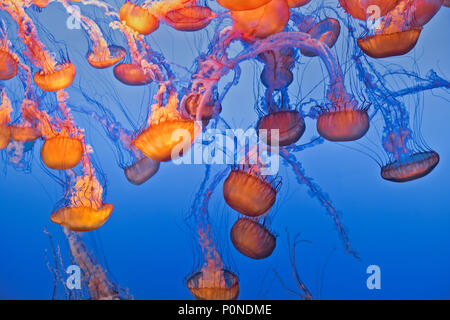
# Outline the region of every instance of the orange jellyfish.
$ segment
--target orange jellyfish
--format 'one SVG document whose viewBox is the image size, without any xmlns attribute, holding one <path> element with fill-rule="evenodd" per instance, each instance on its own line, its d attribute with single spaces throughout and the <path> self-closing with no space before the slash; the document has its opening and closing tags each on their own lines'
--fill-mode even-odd
<svg viewBox="0 0 450 320">
<path fill-rule="evenodd" d="M 159 26 L 159 22 L 158 18 L 151 14 L 147 7 L 137 5 L 128 1 L 123 4 L 120 10 L 120 20 L 125 22 L 127 26 L 131 28 L 135 31 L 143 35 L 147 35 L 155 31 Z"/>
<path fill-rule="evenodd" d="M 367 36 L 357 40 L 357 43 L 361 50 L 369 56 L 375 58 L 382 58 L 403 55 L 412 50 L 415 46 L 422 30 L 422 28 L 414 28 L 409 30 L 391 33 L 384 33 Z"/>
<path fill-rule="evenodd" d="M 4 89 L 1 93 L 0 116 L 0 150 L 4 149 L 5 148 L 9 145 L 10 141 L 11 133 L 10 128 L 7 124 L 11 121 L 10 116 L 13 110 L 11 104 L 11 103 Z"/>
<path fill-rule="evenodd" d="M 309 3 L 312 0 L 287 0 L 287 5 L 291 8 L 295 8 L 303 6 Z"/>
<path fill-rule="evenodd" d="M 18 33 L 19 37 L 27 48 L 24 53 L 29 58 L 32 63 L 42 70 L 35 73 L 34 78 L 36 85 L 45 91 L 57 91 L 68 87 L 74 80 L 76 72 L 75 66 L 68 60 L 58 64 L 39 40 L 36 28 L 31 18 L 26 13 L 24 7 L 24 3 L 10 3 L 8 4 L 2 3 L 3 7 L 15 21 L 18 26 Z"/>
<path fill-rule="evenodd" d="M 75 138 L 65 135 L 60 134 L 56 136 L 49 139 L 46 139 L 41 149 L 41 158 L 45 165 L 49 168 L 56 170 L 66 170 L 74 168 L 81 161 L 83 154 L 83 143 L 77 138 Z"/>
<path fill-rule="evenodd" d="M 26 125 L 22 125 L 14 124 L 10 126 L 11 138 L 11 140 L 19 142 L 31 142 L 36 140 L 42 136 L 41 131 L 37 128 Z"/>
<path fill-rule="evenodd" d="M 126 177 L 129 182 L 135 185 L 141 185 L 155 175 L 159 169 L 161 163 L 146 157 L 142 157 L 130 166 L 125 168 L 124 171 Z"/>
<path fill-rule="evenodd" d="M 237 276 L 230 271 L 223 269 L 206 269 L 192 275 L 187 281 L 187 285 L 190 291 L 196 299 L 201 300 L 236 300 L 239 294 L 239 282 Z"/>
<path fill-rule="evenodd" d="M 316 124 L 318 133 L 324 138 L 330 141 L 353 141 L 362 138 L 368 131 L 370 123 L 366 108 L 353 107 L 351 103 L 344 103 L 344 106 L 340 106 L 340 102 L 337 102 L 338 106 L 330 109 L 322 109 Z"/>
<path fill-rule="evenodd" d="M 397 5 L 398 0 L 373 0 L 369 1 L 365 0 L 339 0 L 340 3 L 344 10 L 355 18 L 361 20 L 366 20 L 367 16 L 371 13 L 370 6 L 376 6 L 380 11 L 380 16 L 383 16 L 391 10 Z"/>
<path fill-rule="evenodd" d="M 269 211 L 276 201 L 277 189 L 278 186 L 274 186 L 266 178 L 262 176 L 253 168 L 257 167 L 253 165 L 250 169 L 242 168 L 232 170 L 223 185 L 223 193 L 226 203 L 233 209 L 244 215 L 251 217 L 257 217 L 262 215 Z"/>
<path fill-rule="evenodd" d="M 113 205 L 109 204 L 104 204 L 102 199 L 103 189 L 94 174 L 92 173 L 87 173 L 80 177 L 77 177 L 76 182 L 67 205 L 55 211 L 51 215 L 51 221 L 55 223 L 63 226 L 73 231 L 91 231 L 99 228 L 108 220 L 113 210 Z"/>
<path fill-rule="evenodd" d="M 113 71 L 116 78 L 123 83 L 129 85 L 135 86 L 144 85 L 150 83 L 152 79 L 151 75 L 146 73 L 142 68 L 135 64 L 126 63 L 122 63 L 115 66 Z"/>
<path fill-rule="evenodd" d="M 259 8 L 269 3 L 272 0 L 249 0 L 245 1 L 237 0 L 217 0 L 218 3 L 223 7 L 231 11 L 238 11 L 251 10 Z"/>
<path fill-rule="evenodd" d="M 233 25 L 236 30 L 242 34 L 242 38 L 248 40 L 265 38 L 269 36 L 277 33 L 283 30 L 289 21 L 290 15 L 289 8 L 285 0 L 272 0 L 265 5 L 256 9 L 243 11 L 231 11 L 231 16 L 234 23 Z"/>
<path fill-rule="evenodd" d="M 276 243 L 276 238 L 267 228 L 255 221 L 247 218 L 241 218 L 236 221 L 231 230 L 231 240 L 234 246 L 239 252 L 248 257 L 254 259 L 263 259 L 269 257 L 275 249 Z"/>
<path fill-rule="evenodd" d="M 305 124 L 304 119 L 298 111 L 294 110 L 280 110 L 270 113 L 259 120 L 257 125 L 258 135 L 263 142 L 269 145 L 273 145 L 272 130 L 278 130 L 277 142 L 279 146 L 285 146 L 293 144 L 299 140 L 305 131 Z M 261 130 L 265 130 L 266 134 L 261 134 Z"/>
<path fill-rule="evenodd" d="M 17 70 L 18 60 L 16 56 L 12 54 L 9 48 L 8 44 L 8 40 L 6 34 L 3 34 L 0 40 L 0 80 L 8 80 L 12 78 L 17 74 Z"/>
<path fill-rule="evenodd" d="M 332 48 L 336 42 L 339 36 L 340 32 L 340 25 L 338 20 L 332 18 L 328 18 L 321 21 L 311 27 L 307 32 L 313 38 L 325 43 L 328 47 Z M 309 51 L 305 49 L 300 49 L 301 53 L 306 56 L 311 57 L 317 56 L 314 52 Z"/>
<path fill-rule="evenodd" d="M 178 101 L 176 93 L 170 95 L 166 107 L 161 107 L 158 103 L 152 106 L 151 116 L 149 120 L 149 126 L 139 133 L 132 141 L 131 145 L 139 149 L 143 154 L 152 159 L 159 162 L 164 162 L 176 159 L 184 154 L 192 145 L 199 131 L 199 127 L 194 120 L 183 118 L 177 109 L 178 105 Z"/>
<path fill-rule="evenodd" d="M 207 102 L 201 110 L 199 110 L 200 101 L 201 99 L 201 95 L 197 93 L 192 93 L 184 100 L 184 107 L 186 111 L 192 119 L 198 119 L 204 122 L 204 126 L 210 120 L 214 118 L 221 112 L 222 108 L 220 103 L 216 101 Z"/>
<path fill-rule="evenodd" d="M 119 46 L 108 46 L 99 27 L 93 20 L 81 15 L 79 11 L 75 11 L 74 7 L 70 5 L 68 0 L 59 0 L 70 15 L 78 17 L 81 23 L 81 26 L 85 29 L 93 43 L 92 50 L 88 52 L 87 59 L 90 65 L 96 68 L 101 69 L 109 67 L 119 62 L 126 54 L 126 50 Z"/>
<path fill-rule="evenodd" d="M 425 152 L 419 152 L 402 156 L 399 158 L 385 165 L 381 169 L 381 175 L 384 179 L 395 182 L 405 182 L 414 180 L 425 176 L 431 172 L 437 165 L 440 159 L 438 153 L 431 151 L 427 151 Z"/>
<path fill-rule="evenodd" d="M 187 7 L 176 9 L 168 12 L 165 16 L 165 20 L 168 25 L 177 30 L 184 31 L 197 31 L 202 29 L 208 26 L 214 17 L 214 13 L 209 7 L 203 6 L 190 6 Z"/>
<path fill-rule="evenodd" d="M 45 8 L 49 4 L 50 0 L 33 0 L 34 5 L 40 8 Z"/>
</svg>

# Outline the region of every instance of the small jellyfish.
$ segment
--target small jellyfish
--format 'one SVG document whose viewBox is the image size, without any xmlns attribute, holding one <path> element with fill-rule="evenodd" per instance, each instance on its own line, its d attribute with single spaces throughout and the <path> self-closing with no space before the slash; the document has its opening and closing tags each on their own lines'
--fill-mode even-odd
<svg viewBox="0 0 450 320">
<path fill-rule="evenodd" d="M 146 73 L 141 67 L 135 64 L 127 63 L 122 63 L 115 66 L 113 70 L 115 77 L 120 81 L 125 84 L 133 86 L 145 85 L 149 83 L 153 80 L 150 74 Z"/>
<path fill-rule="evenodd" d="M 339 36 L 340 32 L 340 25 L 338 20 L 332 18 L 328 18 L 313 25 L 307 32 L 312 37 L 310 38 L 316 39 L 324 43 L 329 47 L 332 48 L 336 42 Z M 309 57 L 313 57 L 317 55 L 316 53 L 309 51 L 305 49 L 300 49 L 302 54 Z"/>
<path fill-rule="evenodd" d="M 278 146 L 284 146 L 291 145 L 299 140 L 305 131 L 305 124 L 304 119 L 298 111 L 294 110 L 278 110 L 263 117 L 259 120 L 257 125 L 259 138 L 265 143 L 272 146 L 272 130 L 278 130 Z M 261 130 L 266 130 L 267 135 L 261 135 Z"/>
<path fill-rule="evenodd" d="M 114 65 L 124 58 L 126 54 L 126 50 L 122 47 L 113 45 L 106 48 L 108 49 L 102 51 L 108 51 L 103 54 L 95 53 L 95 51 L 90 51 L 87 57 L 89 64 L 95 68 L 100 69 L 107 68 Z"/>
<path fill-rule="evenodd" d="M 222 110 L 221 104 L 216 101 L 210 101 L 206 103 L 200 111 L 199 110 L 199 107 L 201 99 L 201 95 L 197 93 L 192 93 L 185 99 L 184 103 L 184 107 L 186 111 L 192 119 L 198 119 L 204 122 L 204 125 L 210 120 L 216 117 Z M 198 111 L 199 112 L 201 113 L 197 115 Z"/>
<path fill-rule="evenodd" d="M 11 140 L 18 142 L 31 142 L 36 140 L 42 136 L 41 132 L 38 128 L 22 125 L 15 125 L 15 124 L 10 126 L 11 138 Z"/>
<path fill-rule="evenodd" d="M 367 132 L 369 128 L 369 117 L 365 108 L 342 107 L 338 107 L 330 110 L 326 109 L 322 110 L 320 115 L 317 120 L 317 130 L 322 137 L 330 141 L 353 141 L 362 138 Z"/>
<path fill-rule="evenodd" d="M 10 50 L 8 44 L 8 40 L 5 32 L 0 39 L 0 80 L 8 80 L 14 77 L 17 73 L 17 68 L 18 60 L 15 56 Z"/>
<path fill-rule="evenodd" d="M 273 0 L 249 0 L 245 1 L 237 0 L 218 0 L 217 2 L 223 7 L 231 11 L 238 11 L 251 10 L 259 8 L 267 4 Z"/>
<path fill-rule="evenodd" d="M 208 7 L 204 6 L 191 6 L 177 9 L 168 12 L 165 16 L 165 20 L 168 25 L 177 30 L 182 31 L 197 31 L 202 29 L 208 26 L 213 18 L 214 14 L 212 10 Z"/>
<path fill-rule="evenodd" d="M 357 43 L 361 50 L 369 56 L 375 58 L 381 58 L 404 55 L 414 48 L 422 31 L 422 28 L 414 28 L 403 32 L 385 33 L 371 35 L 358 39 Z"/>
<path fill-rule="evenodd" d="M 75 77 L 76 73 L 75 66 L 71 62 L 67 61 L 56 65 L 53 69 L 47 71 L 43 70 L 36 72 L 34 76 L 34 81 L 38 87 L 40 87 L 42 90 L 51 92 L 58 91 L 67 87 L 71 85 Z"/>
<path fill-rule="evenodd" d="M 242 34 L 243 39 L 248 40 L 261 39 L 277 33 L 283 30 L 289 21 L 290 15 L 289 8 L 285 0 L 272 0 L 267 4 L 257 9 L 244 11 L 231 11 L 231 16 L 234 22 L 233 27 Z"/>
<path fill-rule="evenodd" d="M 397 182 L 406 182 L 421 178 L 429 174 L 437 165 L 440 159 L 438 153 L 434 151 L 427 151 L 425 152 L 421 152 L 405 155 L 385 165 L 381 169 L 381 176 L 386 180 Z"/>
<path fill-rule="evenodd" d="M 147 35 L 155 31 L 159 26 L 159 20 L 153 15 L 149 11 L 146 7 L 136 5 L 136 4 L 126 1 L 122 6 L 120 10 L 120 20 L 124 22 L 128 26 L 135 31 L 143 35 Z"/>
<path fill-rule="evenodd" d="M 346 12 L 353 16 L 355 18 L 361 20 L 365 20 L 370 13 L 370 6 L 376 6 L 380 12 L 380 16 L 383 16 L 397 5 L 398 0 L 373 0 L 369 1 L 363 0 L 339 0 L 339 2 Z"/>
<path fill-rule="evenodd" d="M 69 203 L 61 208 L 54 211 L 51 215 L 51 221 L 55 223 L 63 226 L 73 231 L 90 231 L 100 228 L 109 218 L 113 210 L 113 205 L 103 203 L 103 188 L 93 174 L 93 169 L 88 169 L 92 171 L 77 178 L 69 199 Z"/>
<path fill-rule="evenodd" d="M 41 158 L 44 163 L 48 168 L 56 170 L 66 170 L 74 168 L 75 166 L 79 164 L 83 156 L 83 144 L 79 139 L 60 134 L 60 135 L 46 139 L 41 149 Z"/>
<path fill-rule="evenodd" d="M 200 128 L 195 121 L 190 119 L 184 119 L 181 115 L 178 109 L 178 101 L 176 93 L 170 96 L 165 107 L 160 106 L 158 103 L 152 106 L 152 110 L 149 121 L 149 126 L 143 130 L 132 140 L 131 145 L 140 150 L 143 154 L 152 159 L 159 162 L 164 162 L 176 159 L 189 150 L 198 134 Z"/>
<path fill-rule="evenodd" d="M 130 166 L 125 168 L 124 171 L 126 177 L 129 182 L 135 185 L 140 185 L 148 180 L 158 172 L 160 166 L 160 162 L 158 162 L 146 157 L 142 157 Z"/>
<path fill-rule="evenodd" d="M 230 271 L 223 269 L 219 269 L 212 273 L 212 274 L 205 271 L 198 272 L 192 275 L 187 281 L 187 286 L 196 299 L 201 300 L 236 300 L 239 294 L 239 282 L 237 276 Z"/>
<path fill-rule="evenodd" d="M 275 186 L 265 178 L 252 170 L 247 170 L 243 167 L 238 169 L 232 170 L 223 185 L 223 193 L 225 201 L 230 207 L 244 215 L 251 217 L 257 217 L 266 213 L 274 204 L 276 200 L 277 190 Z"/>
<path fill-rule="evenodd" d="M 276 243 L 276 238 L 267 228 L 255 221 L 247 218 L 239 218 L 232 227 L 230 237 L 234 246 L 239 252 L 248 257 L 254 259 L 263 259 L 269 257 L 275 249 Z"/>
<path fill-rule="evenodd" d="M 38 7 L 39 8 L 43 8 L 47 7 L 48 3 L 49 5 L 50 0 L 33 0 L 34 5 Z"/>
</svg>

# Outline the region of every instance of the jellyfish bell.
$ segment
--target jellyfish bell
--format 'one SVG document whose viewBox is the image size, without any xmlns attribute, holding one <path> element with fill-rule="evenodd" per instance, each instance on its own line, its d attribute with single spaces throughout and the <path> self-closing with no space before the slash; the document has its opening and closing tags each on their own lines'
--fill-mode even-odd
<svg viewBox="0 0 450 320">
<path fill-rule="evenodd" d="M 294 110 L 281 110 L 276 112 L 270 113 L 259 120 L 257 126 L 259 138 L 265 143 L 272 146 L 272 130 L 278 130 L 278 146 L 284 146 L 291 145 L 299 140 L 305 131 L 305 124 L 304 119 L 298 111 Z M 261 134 L 261 130 L 265 130 L 266 134 Z"/>
<path fill-rule="evenodd" d="M 37 128 L 19 125 L 10 125 L 11 140 L 19 142 L 29 142 L 34 141 L 41 137 L 41 131 Z"/>
<path fill-rule="evenodd" d="M 289 7 L 290 8 L 295 8 L 303 6 L 309 3 L 312 0 L 286 0 L 287 4 Z"/>
<path fill-rule="evenodd" d="M 42 90 L 51 92 L 60 90 L 65 88 L 71 85 L 75 77 L 76 73 L 75 67 L 72 63 L 68 62 L 64 62 L 55 66 L 54 71 L 46 72 L 43 70 L 35 73 L 34 77 L 34 81 L 38 87 L 40 87 Z"/>
<path fill-rule="evenodd" d="M 91 231 L 97 229 L 103 225 L 109 218 L 113 210 L 113 205 L 109 204 L 103 204 L 101 207 L 97 208 L 86 206 L 67 206 L 59 209 L 55 211 L 51 214 L 51 221 L 55 223 L 63 226 L 73 231 Z"/>
<path fill-rule="evenodd" d="M 353 141 L 362 138 L 367 132 L 369 128 L 369 117 L 366 110 L 364 109 L 342 108 L 344 109 L 328 110 L 320 115 L 317 120 L 317 130 L 322 137 L 330 141 Z"/>
<path fill-rule="evenodd" d="M 218 3 L 223 7 L 231 11 L 238 11 L 251 10 L 259 8 L 269 3 L 272 0 L 248 0 L 244 1 L 240 0 L 217 0 Z"/>
<path fill-rule="evenodd" d="M 251 217 L 257 217 L 262 215 L 269 211 L 276 201 L 277 190 L 272 184 L 262 177 L 252 173 L 247 172 L 242 169 L 236 169 L 231 171 L 231 172 L 223 184 L 223 193 L 226 203 L 233 209 L 244 215 Z"/>
<path fill-rule="evenodd" d="M 321 21 L 311 27 L 307 32 L 312 38 L 320 41 L 326 44 L 328 47 L 332 48 L 336 42 L 339 36 L 340 32 L 340 25 L 338 20 L 332 18 L 328 18 Z M 306 56 L 311 57 L 316 56 L 316 53 L 310 51 L 305 49 L 300 49 L 301 53 Z"/>
<path fill-rule="evenodd" d="M 9 144 L 11 138 L 11 134 L 10 127 L 5 125 L 0 125 L 0 150 L 1 150 L 7 147 Z"/>
<path fill-rule="evenodd" d="M 440 158 L 437 152 L 433 151 L 427 151 L 423 152 L 418 152 L 405 155 L 385 165 L 381 169 L 381 175 L 383 179 L 395 182 L 406 182 L 418 179 L 427 175 L 436 167 L 439 162 Z"/>
<path fill-rule="evenodd" d="M 48 3 L 49 5 L 50 0 L 33 0 L 34 5 L 38 7 L 39 8 L 43 8 L 47 7 Z"/>
<path fill-rule="evenodd" d="M 262 39 L 282 31 L 288 23 L 290 16 L 289 8 L 285 0 L 272 0 L 263 6 L 253 10 L 239 11 L 231 11 L 231 16 L 234 23 L 233 25 L 234 29 L 241 33 L 243 38 L 247 40 Z"/>
<path fill-rule="evenodd" d="M 58 136 L 46 139 L 41 149 L 41 158 L 43 162 L 48 168 L 56 170 L 68 170 L 73 168 L 80 163 L 83 156 L 83 144 L 79 139 L 66 136 Z"/>
<path fill-rule="evenodd" d="M 212 276 L 203 271 L 195 273 L 187 279 L 187 286 L 194 297 L 199 300 L 234 300 L 238 297 L 240 288 L 239 287 L 239 280 L 237 276 L 229 270 L 222 269 Z"/>
<path fill-rule="evenodd" d="M 151 75 L 146 73 L 141 67 L 135 64 L 129 63 L 120 63 L 114 67 L 113 72 L 115 77 L 121 82 L 127 85 L 136 86 L 144 85 L 149 84 L 152 80 Z"/>
<path fill-rule="evenodd" d="M 8 80 L 14 77 L 17 73 L 17 61 L 9 51 L 5 50 L 2 48 L 0 48 L 0 80 Z"/>
<path fill-rule="evenodd" d="M 262 84 L 267 88 L 274 90 L 280 90 L 288 86 L 292 83 L 293 79 L 293 74 L 290 70 L 294 64 L 295 60 L 295 52 L 291 49 L 287 49 L 285 50 L 270 50 L 262 52 L 258 55 L 258 59 L 262 61 L 265 65 L 260 77 Z"/>
<path fill-rule="evenodd" d="M 443 0 L 416 0 L 412 5 L 411 9 L 413 13 L 409 13 L 412 17 L 412 23 L 411 23 L 413 27 L 421 27 L 430 21 L 436 14 L 440 9 L 444 2 Z"/>
<path fill-rule="evenodd" d="M 365 20 L 371 12 L 371 6 L 376 6 L 379 11 L 380 17 L 385 15 L 394 8 L 397 4 L 399 0 L 339 0 L 340 5 L 343 7 L 345 11 L 355 18 L 361 20 Z"/>
<path fill-rule="evenodd" d="M 233 226 L 230 234 L 231 240 L 234 246 L 239 252 L 248 257 L 254 259 L 263 259 L 269 257 L 273 252 L 276 246 L 276 240 L 275 236 L 271 234 L 269 230 L 262 225 L 255 221 L 247 218 L 239 218 Z"/>
<path fill-rule="evenodd" d="M 142 153 L 151 159 L 160 162 L 166 162 L 182 156 L 184 151 L 190 149 L 199 131 L 198 125 L 196 124 L 194 120 L 178 119 L 174 120 L 168 120 L 153 124 L 138 134 L 132 142 L 132 145 L 139 149 Z M 175 150 L 180 152 L 174 154 Z"/>
<path fill-rule="evenodd" d="M 373 58 L 381 58 L 404 55 L 414 48 L 420 35 L 422 28 L 414 28 L 409 30 L 399 32 L 380 34 L 370 35 L 357 40 L 358 45 L 364 53 Z"/>
<path fill-rule="evenodd" d="M 190 6 L 188 7 L 181 8 L 170 11 L 166 14 L 165 19 L 166 23 L 173 28 L 180 31 L 197 31 L 202 29 L 208 26 L 214 16 L 213 11 L 209 7 L 203 6 Z"/>
<path fill-rule="evenodd" d="M 109 55 L 105 56 L 98 56 L 92 51 L 88 52 L 87 59 L 90 65 L 98 69 L 102 69 L 110 67 L 116 64 L 121 60 L 123 59 L 126 54 L 126 50 L 122 47 L 118 46 L 110 46 L 108 47 Z"/>
<path fill-rule="evenodd" d="M 184 105 L 186 112 L 190 115 L 192 119 L 199 119 L 203 121 L 208 121 L 217 116 L 221 112 L 222 108 L 220 103 L 216 101 L 209 101 L 203 105 L 203 107 L 199 110 L 201 99 L 201 95 L 196 93 L 192 93 L 184 100 Z"/>
<path fill-rule="evenodd" d="M 127 0 L 122 6 L 120 10 L 120 20 L 126 23 L 126 25 L 135 31 L 143 35 L 147 35 L 155 31 L 159 26 L 159 22 L 158 18 L 151 14 L 147 8 L 139 6 Z"/>
<path fill-rule="evenodd" d="M 126 177 L 129 182 L 135 185 L 141 185 L 148 180 L 158 172 L 160 166 L 160 162 L 158 162 L 146 157 L 143 157 L 135 162 L 130 166 L 125 168 L 124 171 Z"/>
</svg>

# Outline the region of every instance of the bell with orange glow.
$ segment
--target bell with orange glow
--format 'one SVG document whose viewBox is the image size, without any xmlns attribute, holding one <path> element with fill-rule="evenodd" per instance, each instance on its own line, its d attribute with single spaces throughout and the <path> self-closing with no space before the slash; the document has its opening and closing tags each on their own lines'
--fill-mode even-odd
<svg viewBox="0 0 450 320">
<path fill-rule="evenodd" d="M 66 136 L 57 136 L 46 140 L 43 145 L 41 149 L 41 158 L 44 163 L 48 168 L 56 170 L 68 170 L 74 168 L 81 160 L 83 156 L 83 147 L 82 143 L 79 139 Z"/>
<path fill-rule="evenodd" d="M 91 231 L 97 229 L 103 225 L 109 218 L 113 210 L 113 205 L 109 204 L 103 204 L 101 207 L 97 208 L 86 206 L 69 206 L 61 208 L 55 211 L 51 215 L 51 221 L 55 223 L 63 226 L 73 231 Z"/>
<path fill-rule="evenodd" d="M 159 20 L 153 15 L 149 11 L 146 7 L 142 7 L 128 1 L 124 4 L 123 4 L 120 10 L 120 20 L 126 23 L 126 25 L 135 31 L 143 35 L 147 35 L 155 31 L 159 26 Z"/>
</svg>

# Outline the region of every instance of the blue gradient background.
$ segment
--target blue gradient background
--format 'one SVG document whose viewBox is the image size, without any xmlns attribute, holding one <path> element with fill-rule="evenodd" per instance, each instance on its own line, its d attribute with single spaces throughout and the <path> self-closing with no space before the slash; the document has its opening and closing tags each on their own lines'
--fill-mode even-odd
<svg viewBox="0 0 450 320">
<path fill-rule="evenodd" d="M 332 198 L 336 207 L 344 213 L 343 221 L 362 260 L 357 261 L 344 252 L 331 221 L 317 201 L 309 196 L 305 187 L 297 184 L 290 170 L 281 167 L 283 183 L 273 214 L 272 228 L 278 236 L 277 248 L 271 257 L 262 261 L 253 261 L 239 254 L 229 242 L 228 232 L 237 215 L 225 205 L 219 188 L 211 202 L 210 211 L 217 237 L 223 249 L 226 264 L 240 276 L 241 299 L 293 299 L 274 276 L 273 269 L 277 270 L 288 287 L 295 289 L 288 254 L 285 227 L 292 236 L 300 231 L 303 238 L 314 242 L 298 246 L 297 259 L 299 272 L 314 294 L 323 299 L 450 299 L 450 215 L 449 200 L 450 178 L 450 103 L 428 91 L 424 99 L 425 109 L 422 125 L 422 133 L 429 145 L 441 155 L 441 162 L 428 177 L 404 184 L 394 184 L 381 179 L 378 165 L 366 155 L 329 142 L 297 154 L 308 176 L 312 177 Z M 107 263 L 111 279 L 139 299 L 192 299 L 184 283 L 185 276 L 194 271 L 192 237 L 184 221 L 204 174 L 204 166 L 162 164 L 159 173 L 143 186 L 137 187 L 129 184 L 115 161 L 114 151 L 97 123 L 87 121 L 86 117 L 75 115 L 80 126 L 84 127 L 108 180 L 107 202 L 114 204 L 115 209 L 110 219 L 101 229 L 82 236 L 100 262 Z M 68 250 L 60 228 L 50 222 L 49 215 L 63 191 L 43 172 L 39 164 L 40 143 L 34 148 L 33 174 L 24 174 L 7 167 L 7 174 L 0 177 L 0 299 L 50 299 L 53 289 L 52 274 L 47 270 L 45 252 L 50 249 L 49 241 L 43 230 L 45 226 L 66 255 Z M 144 120 L 140 114 L 148 100 L 149 91 L 142 88 L 125 87 L 113 78 L 112 70 L 91 70 L 84 58 L 88 48 L 83 30 L 68 30 L 65 26 L 67 16 L 59 4 L 53 4 L 36 16 L 57 39 L 64 41 L 69 49 L 71 59 L 78 68 L 76 83 L 83 82 L 85 77 L 95 77 L 112 85 L 134 118 Z M 424 29 L 416 47 L 408 56 L 384 61 L 400 63 L 408 70 L 415 60 L 424 75 L 431 67 L 448 79 L 450 75 L 450 8 L 443 8 Z M 255 122 L 253 84 L 255 75 L 251 64 L 245 64 L 239 85 L 231 90 L 224 102 L 222 115 L 233 126 L 246 128 Z M 173 31 L 162 25 L 150 38 L 153 49 L 163 52 L 167 59 L 189 67 L 206 37 Z M 373 264 L 381 267 L 381 290 L 368 290 L 366 286 L 366 267 Z M 303 75 L 303 81 L 317 81 L 314 71 Z M 314 134 L 314 123 L 308 122 L 307 133 Z M 86 93 L 96 95 L 97 91 L 89 87 Z M 338 45 L 345 45 L 346 39 L 340 39 Z"/>
</svg>

